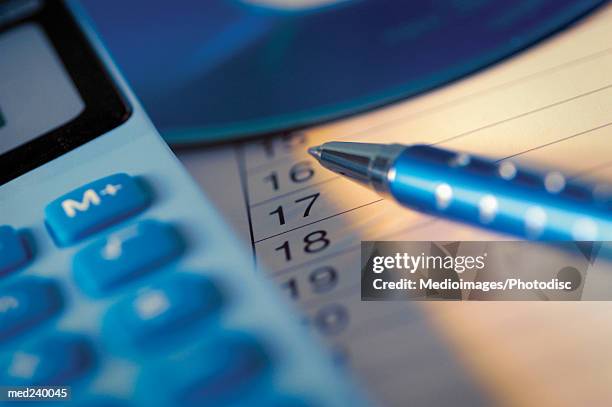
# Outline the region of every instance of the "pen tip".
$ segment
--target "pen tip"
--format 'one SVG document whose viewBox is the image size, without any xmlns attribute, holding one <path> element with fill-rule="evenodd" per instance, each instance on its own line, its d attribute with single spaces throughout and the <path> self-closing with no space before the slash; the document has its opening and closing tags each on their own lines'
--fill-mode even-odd
<svg viewBox="0 0 612 407">
<path fill-rule="evenodd" d="M 315 147 L 311 147 L 308 149 L 308 153 L 318 160 L 322 159 L 321 158 L 322 148 L 321 146 L 313 146 Z"/>
</svg>

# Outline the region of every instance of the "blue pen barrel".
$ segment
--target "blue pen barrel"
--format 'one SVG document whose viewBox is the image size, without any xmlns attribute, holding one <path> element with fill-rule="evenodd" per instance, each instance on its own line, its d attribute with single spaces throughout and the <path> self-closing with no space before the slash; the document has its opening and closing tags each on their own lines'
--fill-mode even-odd
<svg viewBox="0 0 612 407">
<path fill-rule="evenodd" d="M 408 207 L 451 219 L 486 227 L 528 239 L 539 240 L 612 241 L 612 199 L 606 186 L 588 187 L 568 180 L 558 172 L 540 173 L 519 168 L 507 160 L 498 162 L 425 145 L 415 145 L 406 148 L 395 161 L 389 173 L 389 192 L 400 202 Z"/>
</svg>

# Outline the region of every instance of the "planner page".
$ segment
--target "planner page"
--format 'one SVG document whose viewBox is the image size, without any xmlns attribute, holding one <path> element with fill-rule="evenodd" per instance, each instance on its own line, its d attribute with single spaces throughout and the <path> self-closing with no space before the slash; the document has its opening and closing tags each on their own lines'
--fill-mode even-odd
<svg viewBox="0 0 612 407">
<path fill-rule="evenodd" d="M 608 302 L 362 302 L 360 298 L 360 242 L 366 240 L 413 240 L 424 241 L 507 240 L 511 237 L 431 217 L 406 208 L 321 167 L 307 153 L 307 148 L 330 140 L 384 143 L 424 143 L 538 167 L 554 168 L 572 179 L 612 182 L 612 6 L 607 6 L 558 34 L 513 57 L 470 76 L 426 94 L 337 121 L 248 142 L 204 150 L 178 150 L 179 156 L 213 201 L 243 237 L 260 269 L 281 287 L 302 312 L 305 320 L 383 405 L 400 406 L 435 401 L 437 405 L 481 405 L 500 404 L 518 406 L 545 404 L 561 406 L 612 405 L 609 379 L 612 375 L 612 304 Z"/>
</svg>

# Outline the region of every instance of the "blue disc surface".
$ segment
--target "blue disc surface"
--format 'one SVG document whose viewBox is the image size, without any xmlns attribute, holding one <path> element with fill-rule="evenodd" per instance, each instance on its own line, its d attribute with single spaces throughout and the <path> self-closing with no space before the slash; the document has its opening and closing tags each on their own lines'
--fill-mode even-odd
<svg viewBox="0 0 612 407">
<path fill-rule="evenodd" d="M 395 0 L 104 0 L 82 0 L 114 57 L 155 122 L 169 142 L 179 144 L 216 142 L 287 130 L 349 115 L 417 94 L 487 66 L 524 48 L 564 27 L 606 0 L 452 0 L 415 1 Z"/>
</svg>

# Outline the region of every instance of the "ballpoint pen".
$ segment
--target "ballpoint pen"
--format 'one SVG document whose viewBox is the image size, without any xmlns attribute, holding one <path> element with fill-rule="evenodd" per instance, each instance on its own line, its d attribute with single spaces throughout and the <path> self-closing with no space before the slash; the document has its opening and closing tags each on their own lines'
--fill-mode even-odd
<svg viewBox="0 0 612 407">
<path fill-rule="evenodd" d="M 566 241 L 612 241 L 612 200 L 609 187 L 605 185 L 588 185 L 570 181 L 557 171 L 543 173 L 522 168 L 507 160 L 497 161 L 427 145 L 376 144 L 345 142 L 329 142 L 308 150 L 324 167 L 373 188 L 379 192 L 391 196 L 404 206 L 437 216 L 468 223 L 503 233 L 533 240 Z"/>
</svg>

